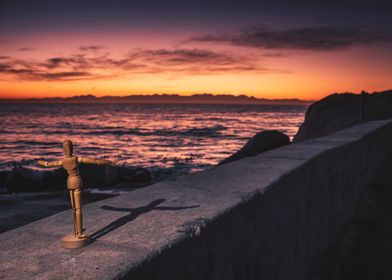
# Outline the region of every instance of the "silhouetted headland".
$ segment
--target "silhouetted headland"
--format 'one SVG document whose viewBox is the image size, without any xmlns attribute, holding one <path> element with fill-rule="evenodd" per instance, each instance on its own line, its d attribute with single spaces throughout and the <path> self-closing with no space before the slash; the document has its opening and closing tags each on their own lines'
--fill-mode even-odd
<svg viewBox="0 0 392 280">
<path fill-rule="evenodd" d="M 205 93 L 207 94 L 195 94 L 187 96 L 176 94 L 164 94 L 142 95 L 114 96 L 108 96 L 98 97 L 89 94 L 63 98 L 59 97 L 16 99 L 0 99 L 0 102 L 4 103 L 9 102 L 32 103 L 122 103 L 145 104 L 253 104 L 276 105 L 306 105 L 311 103 L 313 101 L 309 101 L 297 99 L 273 99 L 257 98 L 252 96 L 240 95 L 236 96 L 227 94 L 223 95 L 216 95 Z"/>
</svg>

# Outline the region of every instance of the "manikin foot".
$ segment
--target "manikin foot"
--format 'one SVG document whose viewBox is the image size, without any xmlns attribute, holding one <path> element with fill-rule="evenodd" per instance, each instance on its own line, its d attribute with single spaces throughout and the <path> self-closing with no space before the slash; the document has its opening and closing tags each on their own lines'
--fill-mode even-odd
<svg viewBox="0 0 392 280">
<path fill-rule="evenodd" d="M 89 237 L 83 234 L 77 237 L 73 234 L 69 234 L 64 237 L 63 238 L 61 244 L 63 248 L 68 249 L 75 249 L 83 247 L 89 244 Z"/>
</svg>

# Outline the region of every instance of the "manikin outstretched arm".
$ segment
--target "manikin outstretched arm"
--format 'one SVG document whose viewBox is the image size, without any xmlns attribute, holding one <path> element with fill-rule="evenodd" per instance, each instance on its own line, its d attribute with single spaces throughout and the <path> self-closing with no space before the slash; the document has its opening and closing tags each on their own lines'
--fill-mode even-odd
<svg viewBox="0 0 392 280">
<path fill-rule="evenodd" d="M 82 157 L 78 157 L 78 162 L 84 164 L 102 165 L 106 165 L 115 164 L 116 162 L 109 160 L 102 159 L 86 158 Z"/>
<path fill-rule="evenodd" d="M 57 167 L 62 166 L 62 162 L 60 161 L 47 162 L 42 160 L 38 160 L 37 162 L 40 166 L 47 167 Z"/>
</svg>

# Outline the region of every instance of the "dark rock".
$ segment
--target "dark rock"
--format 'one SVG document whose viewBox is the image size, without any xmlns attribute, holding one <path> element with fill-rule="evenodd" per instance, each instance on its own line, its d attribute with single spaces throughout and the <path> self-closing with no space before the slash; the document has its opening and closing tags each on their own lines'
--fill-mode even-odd
<svg viewBox="0 0 392 280">
<path fill-rule="evenodd" d="M 120 180 L 125 182 L 146 183 L 152 183 L 152 176 L 150 172 L 146 169 L 145 168 L 133 167 L 117 167 L 118 176 Z"/>
<path fill-rule="evenodd" d="M 254 136 L 238 151 L 229 157 L 220 162 L 218 165 L 222 165 L 231 162 L 247 157 L 254 156 L 266 151 L 277 148 L 281 146 L 288 145 L 290 141 L 289 137 L 281 132 L 274 130 L 267 130 L 259 133 Z"/>
<path fill-rule="evenodd" d="M 118 184 L 131 184 L 133 183 L 152 184 L 152 177 L 150 173 L 147 169 L 135 167 L 115 166 L 80 165 L 79 169 L 83 180 L 83 187 L 88 188 L 92 187 L 96 188 L 109 187 Z M 37 171 L 21 167 L 17 167 L 7 174 L 5 182 L 5 186 L 10 193 L 19 192 L 31 192 L 48 191 L 66 187 L 67 173 L 62 167 L 54 170 L 44 171 Z"/>
<path fill-rule="evenodd" d="M 53 170 L 47 171 L 38 171 L 22 167 L 15 167 L 12 171 L 8 172 L 8 174 L 5 182 L 5 186 L 9 193 L 20 192 L 31 192 L 44 191 L 55 190 L 66 186 L 67 175 L 65 170 L 61 168 Z"/>
<path fill-rule="evenodd" d="M 116 167 L 112 166 L 92 165 L 86 165 L 82 164 L 79 166 L 80 174 L 83 180 L 83 187 L 102 187 L 112 185 L 118 180 L 118 176 L 117 172 Z"/>
<path fill-rule="evenodd" d="M 44 183 L 43 176 L 43 172 L 36 171 L 21 167 L 16 167 L 7 175 L 6 185 L 8 192 L 25 192 L 40 191 L 44 190 L 43 181 Z"/>
<path fill-rule="evenodd" d="M 2 188 L 6 186 L 7 178 L 10 172 L 11 171 L 1 171 L 0 174 L 0 188 Z"/>
<path fill-rule="evenodd" d="M 48 189 L 53 189 L 61 187 L 66 187 L 66 181 L 68 176 L 66 171 L 62 168 L 56 168 L 58 169 L 47 171 L 40 171 L 43 175 L 43 180 L 44 180 L 43 184 L 45 189 L 50 190 Z"/>
<path fill-rule="evenodd" d="M 339 94 L 334 94 L 314 103 L 308 108 L 305 119 L 293 141 L 296 142 L 308 139 L 324 136 L 333 132 L 361 123 L 373 120 L 379 120 L 392 118 L 392 90 L 370 94 L 363 92 L 361 95 L 349 93 Z"/>
</svg>

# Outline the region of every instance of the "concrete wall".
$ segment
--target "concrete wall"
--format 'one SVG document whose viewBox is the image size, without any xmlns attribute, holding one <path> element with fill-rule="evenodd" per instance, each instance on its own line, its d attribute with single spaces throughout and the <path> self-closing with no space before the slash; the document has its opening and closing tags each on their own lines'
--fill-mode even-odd
<svg viewBox="0 0 392 280">
<path fill-rule="evenodd" d="M 117 197 L 85 206 L 86 227 L 91 233 L 98 232 L 96 240 L 87 247 L 73 251 L 69 251 L 59 248 L 59 239 L 68 231 L 72 231 L 71 212 L 67 211 L 5 233 L 0 235 L 0 275 L 7 279 L 35 278 L 40 279 L 112 279 L 117 278 L 148 279 L 306 279 L 312 266 L 328 243 L 334 239 L 343 224 L 351 219 L 363 188 L 369 183 L 378 165 L 392 150 L 392 120 L 368 123 L 343 130 L 325 137 L 302 142 L 270 151 L 261 155 L 160 183 Z"/>
</svg>

